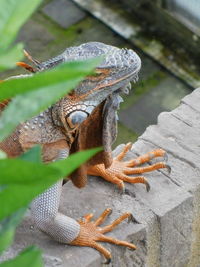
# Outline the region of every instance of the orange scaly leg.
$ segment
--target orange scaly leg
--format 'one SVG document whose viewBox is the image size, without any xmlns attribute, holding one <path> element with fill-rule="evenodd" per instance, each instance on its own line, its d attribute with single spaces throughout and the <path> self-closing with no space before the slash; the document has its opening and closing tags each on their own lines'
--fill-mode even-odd
<svg viewBox="0 0 200 267">
<path fill-rule="evenodd" d="M 97 227 L 99 226 L 106 220 L 107 216 L 111 213 L 111 209 L 106 209 L 100 216 L 96 221 L 91 221 L 93 214 L 88 214 L 83 217 L 83 219 L 78 221 L 80 225 L 80 232 L 77 238 L 71 242 L 71 245 L 82 246 L 86 246 L 94 248 L 104 255 L 104 256 L 107 260 L 106 263 L 110 263 L 111 259 L 111 253 L 101 245 L 97 243 L 98 241 L 103 242 L 107 242 L 118 245 L 124 246 L 134 250 L 137 249 L 135 245 L 126 241 L 122 241 L 111 237 L 106 236 L 103 234 L 111 231 L 118 225 L 123 221 L 128 218 L 128 219 L 132 219 L 135 222 L 137 222 L 133 217 L 131 213 L 125 213 L 122 215 L 112 223 L 111 224 L 104 227 Z"/>
<path fill-rule="evenodd" d="M 150 187 L 148 182 L 146 178 L 142 176 L 131 177 L 127 175 L 137 174 L 141 174 L 147 172 L 149 172 L 163 168 L 167 168 L 170 173 L 170 167 L 164 162 L 160 162 L 153 164 L 149 166 L 141 167 L 136 166 L 149 162 L 152 158 L 162 157 L 166 158 L 166 152 L 161 149 L 157 149 L 141 156 L 135 159 L 127 161 L 122 161 L 129 150 L 131 149 L 132 145 L 130 142 L 124 148 L 119 154 L 119 155 L 114 158 L 112 164 L 109 168 L 105 169 L 104 165 L 100 164 L 92 166 L 88 169 L 88 174 L 91 175 L 100 176 L 106 180 L 117 185 L 120 190 L 124 191 L 125 185 L 124 187 L 124 182 L 135 183 L 142 183 L 146 185 L 147 192 L 150 188 Z"/>
</svg>

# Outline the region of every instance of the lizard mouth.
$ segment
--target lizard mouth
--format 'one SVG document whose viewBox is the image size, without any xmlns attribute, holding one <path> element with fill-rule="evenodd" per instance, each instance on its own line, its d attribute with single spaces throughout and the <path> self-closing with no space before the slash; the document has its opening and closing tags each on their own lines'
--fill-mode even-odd
<svg viewBox="0 0 200 267">
<path fill-rule="evenodd" d="M 132 88 L 132 83 L 130 82 L 136 83 L 138 80 L 139 78 L 137 73 L 131 80 L 131 81 L 127 83 L 124 87 L 122 87 L 117 91 L 120 93 L 122 93 L 128 95 L 130 91 Z"/>
</svg>

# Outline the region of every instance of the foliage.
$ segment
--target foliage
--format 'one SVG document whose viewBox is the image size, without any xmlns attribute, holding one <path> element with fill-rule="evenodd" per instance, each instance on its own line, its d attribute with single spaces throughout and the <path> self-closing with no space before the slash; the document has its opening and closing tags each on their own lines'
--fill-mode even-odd
<svg viewBox="0 0 200 267">
<path fill-rule="evenodd" d="M 10 46 L 14 40 L 20 28 L 35 9 L 42 1 L 40 0 L 25 1 L 23 0 L 0 0 L 0 34 L 1 38 L 0 47 L 0 70 L 6 69 L 9 67 L 15 67 L 15 62 L 21 59 L 23 54 L 22 53 L 22 44 L 18 44 L 10 48 Z"/>
<path fill-rule="evenodd" d="M 83 151 L 72 155 L 66 159 L 45 165 L 41 161 L 40 152 L 40 147 L 35 147 L 18 158 L 8 159 L 4 153 L 0 150 L 0 168 L 1 172 L 0 179 L 0 201 L 1 205 L 0 214 L 0 254 L 4 250 L 9 247 L 13 240 L 15 229 L 18 224 L 22 219 L 28 205 L 32 199 L 63 177 L 67 176 L 83 163 L 100 150 L 98 149 L 92 149 L 87 151 Z M 10 134 L 18 124 L 27 120 L 54 103 L 69 92 L 73 88 L 87 75 L 91 72 L 94 67 L 99 63 L 99 59 L 83 62 L 73 62 L 64 64 L 51 70 L 28 76 L 24 78 L 5 80 L 0 85 L 0 101 L 5 99 L 12 98 L 11 102 L 8 106 L 2 113 L 0 119 L 0 140 L 2 140 Z M 0 49 L 0 70 L 4 70 L 8 68 L 14 67 L 16 61 L 21 60 L 22 56 L 22 44 L 11 45 L 15 38 L 19 29 L 36 8 L 41 2 L 41 0 L 0 0 L 0 34 L 1 38 Z M 37 248 L 31 247 L 24 251 L 14 259 L 1 263 L 0 266 L 4 267 L 23 266 L 38 267 L 42 266 L 41 253 Z"/>
<path fill-rule="evenodd" d="M 33 246 L 26 249 L 15 258 L 11 260 L 5 262 L 0 265 L 2 267 L 12 267 L 17 266 L 21 267 L 22 266 L 37 267 L 41 267 L 43 266 L 42 261 L 40 250 Z"/>
<path fill-rule="evenodd" d="M 9 105 L 7 109 L 3 113 L 1 116 L 0 125 L 0 140 L 3 140 L 7 135 L 13 131 L 18 124 L 35 115 L 46 108 L 66 94 L 80 82 L 83 77 L 90 73 L 93 68 L 99 62 L 99 58 L 94 60 L 87 60 L 87 62 L 74 62 L 66 63 L 61 66 L 47 72 L 42 72 L 31 77 L 27 77 L 22 79 L 12 79 L 4 82 L 0 84 L 0 100 L 16 96 Z M 15 114 L 15 118 L 13 121 L 13 114 Z"/>
</svg>

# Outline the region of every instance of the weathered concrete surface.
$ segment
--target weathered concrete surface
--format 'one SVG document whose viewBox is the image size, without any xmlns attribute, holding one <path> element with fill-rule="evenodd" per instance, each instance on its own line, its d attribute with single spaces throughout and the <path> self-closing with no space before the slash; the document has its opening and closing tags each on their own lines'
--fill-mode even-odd
<svg viewBox="0 0 200 267">
<path fill-rule="evenodd" d="M 67 28 L 73 24 L 78 22 L 85 17 L 85 12 L 78 8 L 76 6 L 74 3 L 68 0 L 54 0 L 43 7 L 43 12 L 52 19 L 58 23 L 61 27 L 66 28 Z"/>
<path fill-rule="evenodd" d="M 71 0 L 100 20 L 108 26 L 117 33 L 141 49 L 149 56 L 157 61 L 161 64 L 171 72 L 181 79 L 186 83 L 194 88 L 199 87 L 200 83 L 198 70 L 198 64 L 196 67 L 192 63 L 188 65 L 188 60 L 182 60 L 180 64 L 180 58 L 181 57 L 177 58 L 177 49 L 171 49 L 167 46 L 162 44 L 159 40 L 154 38 L 153 34 L 149 34 L 150 38 L 143 32 L 144 28 L 141 27 L 142 23 L 139 19 L 139 23 L 134 13 L 137 13 L 136 9 L 137 3 L 140 5 L 141 1 L 127 1 L 127 10 L 130 12 L 126 12 L 125 5 L 118 5 L 118 1 L 109 1 L 109 6 L 106 0 Z M 159 13 L 155 14 L 149 10 L 149 8 L 144 5 L 143 9 L 149 17 L 153 17 L 158 18 Z M 163 29 L 168 28 L 164 25 L 162 19 L 160 24 Z M 178 32 L 179 34 L 179 29 L 175 28 L 176 36 Z M 185 37 L 187 40 L 191 39 L 190 36 Z M 153 8 L 156 7 L 156 4 L 152 3 Z M 131 13 L 132 10 L 136 11 Z M 171 26 L 171 28 L 175 25 Z"/>
<path fill-rule="evenodd" d="M 88 185 L 82 190 L 77 189 L 69 182 L 64 186 L 60 210 L 64 213 L 74 218 L 79 218 L 86 213 L 93 212 L 96 218 L 106 207 L 111 207 L 113 212 L 106 223 L 108 223 L 125 211 L 131 212 L 141 224 L 123 222 L 120 226 L 109 235 L 132 242 L 139 248 L 134 251 L 108 244 L 104 246 L 112 251 L 113 259 L 110 266 L 119 267 L 123 266 L 170 267 L 200 267 L 200 145 L 200 88 L 182 100 L 182 105 L 170 112 L 161 113 L 158 118 L 158 124 L 147 128 L 145 132 L 134 145 L 131 151 L 127 154 L 126 159 L 132 158 L 159 147 L 165 149 L 168 154 L 168 163 L 172 168 L 170 175 L 165 169 L 145 175 L 151 186 L 151 191 L 147 193 L 144 186 L 140 184 L 133 185 L 126 184 L 126 193 L 121 195 L 115 187 L 100 178 L 90 177 Z M 3 255 L 2 260 L 12 257 L 25 247 L 31 244 L 37 244 L 43 251 L 45 266 L 49 267 L 54 266 L 94 267 L 102 266 L 103 259 L 98 252 L 90 248 L 81 248 L 58 244 L 36 229 L 28 213 L 26 218 L 18 228 L 14 245 Z M 116 155 L 124 145 L 120 145 L 115 151 Z M 160 159 L 155 159 L 151 163 Z"/>
</svg>

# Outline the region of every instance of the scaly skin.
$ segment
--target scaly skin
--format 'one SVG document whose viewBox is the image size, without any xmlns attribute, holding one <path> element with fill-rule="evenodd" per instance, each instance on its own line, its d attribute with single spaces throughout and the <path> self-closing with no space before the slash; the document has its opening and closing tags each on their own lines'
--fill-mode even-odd
<svg viewBox="0 0 200 267">
<path fill-rule="evenodd" d="M 26 52 L 24 53 L 35 66 L 34 67 L 24 62 L 18 62 L 17 65 L 25 68 L 30 72 L 35 73 L 46 70 L 66 61 L 82 60 L 99 56 L 104 56 L 104 60 L 96 69 L 96 75 L 87 77 L 68 95 L 64 97 L 50 108 L 37 116 L 18 126 L 14 133 L 6 139 L 0 145 L 0 149 L 6 152 L 9 157 L 15 157 L 19 155 L 36 144 L 42 145 L 42 154 L 44 163 L 66 158 L 70 153 L 89 148 L 103 145 L 104 151 L 95 156 L 86 164 L 82 166 L 75 172 L 70 177 L 73 183 L 79 187 L 83 187 L 87 181 L 87 174 L 101 176 L 106 180 L 117 185 L 122 190 L 124 190 L 124 182 L 137 183 L 144 183 L 149 191 L 149 185 L 147 181 L 143 176 L 131 177 L 127 175 L 137 174 L 167 167 L 165 163 L 161 162 L 147 167 L 136 167 L 139 165 L 149 161 L 153 158 L 158 157 L 164 157 L 165 151 L 159 149 L 132 160 L 124 162 L 122 160 L 131 147 L 130 143 L 126 145 L 124 149 L 116 158 L 112 159 L 111 154 L 111 145 L 116 138 L 117 110 L 121 101 L 120 93 L 127 92 L 130 88 L 130 81 L 137 81 L 141 63 L 140 59 L 136 53 L 129 49 L 121 49 L 101 43 L 91 42 L 75 47 L 71 47 L 65 50 L 61 55 L 42 63 L 34 59 Z M 108 242 L 128 247 L 132 249 L 137 248 L 133 244 L 105 236 L 104 233 L 111 231 L 125 219 L 132 217 L 130 213 L 126 213 L 121 216 L 110 225 L 103 227 L 99 227 L 107 217 L 111 210 L 107 209 L 96 221 L 91 222 L 92 214 L 86 215 L 83 220 L 77 222 L 70 218 L 58 212 L 63 179 L 47 190 L 33 201 L 31 208 L 32 212 L 32 216 L 37 226 L 43 231 L 59 242 L 75 245 L 92 247 L 100 251 L 106 258 L 108 263 L 111 258 L 111 253 L 98 243 L 98 241 Z M 0 102 L 0 110 L 3 110 L 9 101 Z"/>
</svg>

